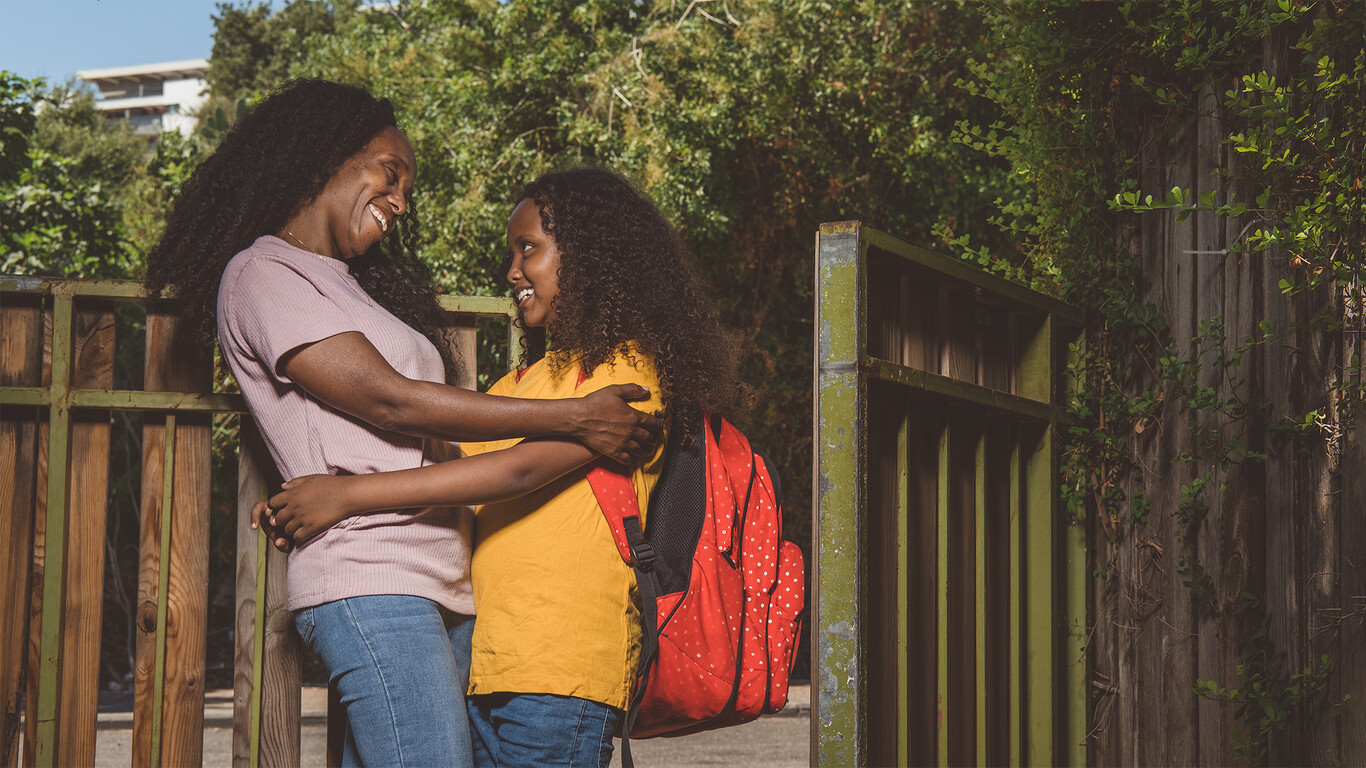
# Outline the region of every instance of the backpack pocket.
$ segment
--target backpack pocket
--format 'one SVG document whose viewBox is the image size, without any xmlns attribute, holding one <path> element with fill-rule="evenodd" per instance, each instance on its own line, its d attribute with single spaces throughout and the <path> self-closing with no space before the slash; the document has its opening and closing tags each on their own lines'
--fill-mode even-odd
<svg viewBox="0 0 1366 768">
<path fill-rule="evenodd" d="M 792 662 L 801 628 L 800 615 L 805 603 L 804 562 L 800 548 L 793 542 L 783 540 L 781 544 L 778 576 L 771 602 L 768 640 L 770 684 L 768 703 L 764 711 L 769 713 L 781 710 L 786 705 Z"/>
</svg>

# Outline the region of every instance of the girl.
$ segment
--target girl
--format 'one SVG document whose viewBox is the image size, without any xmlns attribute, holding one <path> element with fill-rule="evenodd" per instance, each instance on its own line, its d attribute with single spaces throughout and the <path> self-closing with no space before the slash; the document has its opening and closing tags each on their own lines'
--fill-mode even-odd
<svg viewBox="0 0 1366 768">
<path fill-rule="evenodd" d="M 476 611 L 469 703 L 477 764 L 493 766 L 608 766 L 614 728 L 629 699 L 640 648 L 638 602 L 632 570 L 621 560 L 582 467 L 595 457 L 580 445 L 558 440 L 464 443 L 467 458 L 417 470 L 345 477 L 312 477 L 291 481 L 269 504 L 278 524 L 307 532 L 341 510 L 355 515 L 394 505 L 478 503 L 473 575 Z M 654 206 L 619 176 L 601 169 L 579 169 L 545 175 L 527 187 L 508 221 L 509 280 L 524 323 L 547 330 L 551 348 L 544 360 L 498 382 L 490 393 L 533 398 L 569 397 L 623 382 L 648 386 L 654 397 L 636 406 L 661 413 L 684 440 L 700 429 L 701 411 L 725 412 L 740 388 L 734 369 L 734 345 L 690 267 L 684 245 Z M 663 450 L 659 447 L 631 475 L 639 499 L 647 499 L 660 471 Z M 568 474 L 534 491 L 540 475 Z"/>
<path fill-rule="evenodd" d="M 317 80 L 296 81 L 263 101 L 239 121 L 183 187 L 161 240 L 148 256 L 148 293 L 174 285 L 189 334 L 211 355 L 215 329 L 223 352 L 283 478 L 329 471 L 359 473 L 424 466 L 424 442 L 536 435 L 569 436 L 624 458 L 649 442 L 641 412 L 621 401 L 629 389 L 558 402 L 490 397 L 445 385 L 440 326 L 442 318 L 429 272 L 416 255 L 412 201 L 418 168 L 413 149 L 396 124 L 393 106 L 359 88 Z M 400 505 L 405 509 L 350 520 L 294 549 L 289 558 L 288 597 L 300 634 L 325 663 L 346 707 L 349 722 L 344 765 L 469 765 L 470 736 L 461 693 L 467 675 L 473 604 L 468 514 L 448 506 Z"/>
</svg>

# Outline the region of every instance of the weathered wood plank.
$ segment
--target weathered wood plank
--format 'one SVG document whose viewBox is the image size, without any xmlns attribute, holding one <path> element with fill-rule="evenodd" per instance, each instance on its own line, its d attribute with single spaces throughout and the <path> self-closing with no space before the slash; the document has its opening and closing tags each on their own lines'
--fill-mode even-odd
<svg viewBox="0 0 1366 768">
<path fill-rule="evenodd" d="M 1211 512 L 1217 522 L 1201 530 L 1202 541 L 1212 537 L 1222 544 L 1214 586 L 1218 623 L 1209 632 L 1215 635 L 1215 653 L 1202 658 L 1201 676 L 1227 686 L 1239 684 L 1238 666 L 1242 663 L 1241 641 L 1255 629 L 1255 615 L 1240 609 L 1245 593 L 1265 599 L 1265 562 L 1266 480 L 1263 462 L 1252 460 L 1231 465 L 1224 477 L 1225 489 L 1219 494 L 1219 507 Z M 1231 253 L 1224 260 L 1224 314 L 1230 345 L 1261 337 L 1261 254 Z M 1212 720 L 1206 712 L 1209 702 L 1202 703 L 1201 758 L 1205 765 L 1227 765 L 1237 763 L 1230 734 L 1237 725 L 1234 704 L 1219 705 Z M 1237 396 L 1252 407 L 1266 395 L 1262 375 L 1265 347 L 1256 346 L 1246 355 L 1240 365 L 1231 370 L 1220 392 L 1222 398 Z M 1247 450 L 1264 452 L 1266 417 L 1254 411 L 1245 421 Z M 1246 222 L 1231 219 L 1225 223 L 1225 245 L 1232 250 Z M 1246 382 L 1237 393 L 1227 379 Z M 1226 167 L 1234 158 L 1225 158 Z"/>
<path fill-rule="evenodd" d="M 976 723 L 977 715 L 977 690 L 975 679 L 977 672 L 975 613 L 977 591 L 975 557 L 976 527 L 976 492 L 975 484 L 977 447 L 981 432 L 981 419 L 956 412 L 950 419 L 951 441 L 949 480 L 951 486 L 948 551 L 948 593 L 949 685 L 955 697 L 945 712 L 956 723 L 949 733 L 949 762 L 955 765 L 969 765 L 978 763 Z"/>
<path fill-rule="evenodd" d="M 61 765 L 92 765 L 95 760 L 96 723 L 104 589 L 105 539 L 109 465 L 110 417 L 108 411 L 76 412 L 72 418 L 64 612 L 58 685 L 62 716 L 57 723 L 57 763 Z M 94 302 L 78 306 L 73 315 L 72 386 L 77 388 L 112 389 L 115 344 L 113 304 Z"/>
<path fill-rule="evenodd" d="M 252 738 L 250 709 L 255 692 L 252 678 L 255 649 L 258 532 L 250 528 L 249 512 L 256 501 L 268 497 L 271 489 L 279 487 L 279 478 L 265 446 L 251 418 L 243 416 L 239 424 L 239 447 L 235 657 L 233 758 L 234 766 L 250 765 Z M 301 666 L 299 644 L 291 622 L 281 625 L 282 593 L 287 580 L 286 555 L 267 545 L 265 626 L 261 670 L 262 687 L 257 740 L 259 766 L 297 766 L 301 759 L 299 735 Z"/>
<path fill-rule="evenodd" d="M 958 285 L 940 285 L 938 292 L 938 310 L 935 328 L 939 343 L 939 374 L 955 379 L 975 383 L 977 379 L 977 370 L 974 345 L 974 324 L 970 291 Z"/>
<path fill-rule="evenodd" d="M 166 439 L 165 421 L 151 416 L 144 425 L 142 523 L 139 575 L 133 752 L 133 765 L 193 765 L 202 762 L 203 683 L 207 609 L 207 552 L 210 468 L 210 422 L 208 417 L 183 414 L 177 418 L 173 471 L 174 491 L 170 510 L 163 509 L 162 497 Z M 212 372 L 194 352 L 195 346 L 183 336 L 179 319 L 152 305 L 147 312 L 144 388 L 151 391 L 209 392 Z M 167 588 L 163 686 L 159 705 L 155 699 L 158 597 L 160 585 L 162 514 L 171 514 Z M 153 732 L 159 732 L 159 743 L 153 743 Z M 153 720 L 159 706 L 160 723 Z"/>
<path fill-rule="evenodd" d="M 1354 426 L 1343 435 L 1341 508 L 1343 512 L 1339 564 L 1342 580 L 1339 611 L 1329 618 L 1337 624 L 1333 630 L 1338 646 L 1335 657 L 1339 666 L 1336 676 L 1339 686 L 1326 703 L 1331 706 L 1342 700 L 1342 694 L 1351 694 L 1354 704 L 1366 689 L 1366 513 L 1366 471 L 1366 419 L 1358 412 Z M 1341 719 L 1340 747 L 1336 756 L 1343 765 L 1366 765 L 1366 716 L 1351 711 Z"/>
<path fill-rule="evenodd" d="M 284 768 L 298 764 L 300 751 L 298 724 L 301 705 L 301 680 L 302 668 L 301 645 L 288 604 L 287 581 L 287 555 L 268 545 L 263 672 L 263 694 L 261 744 L 261 765 L 270 768 L 277 766 Z"/>
<path fill-rule="evenodd" d="M 987 748 L 985 754 L 979 754 L 979 763 L 991 766 L 1009 765 L 1012 752 L 1010 721 L 1018 703 L 1012 702 L 1011 694 L 1015 688 L 1011 675 L 1012 641 L 1016 626 L 1012 621 L 1011 530 L 1012 506 L 1010 476 L 1010 462 L 1016 444 L 1016 430 L 1010 425 L 996 421 L 985 426 L 986 442 L 985 471 L 980 488 L 986 513 L 985 538 L 985 561 L 981 566 L 986 578 L 978 588 L 984 590 L 986 655 L 986 664 L 979 674 L 986 676 L 986 701 L 978 704 L 986 711 Z"/>
<path fill-rule="evenodd" d="M 1231 576 L 1225 572 L 1225 557 L 1223 485 L 1227 478 L 1219 457 L 1220 443 L 1229 437 L 1229 418 L 1218 409 L 1207 408 L 1194 413 L 1198 436 L 1193 446 L 1203 454 L 1194 468 L 1210 480 L 1200 498 L 1207 511 L 1194 523 L 1192 576 L 1202 568 L 1212 581 L 1207 585 L 1199 585 L 1199 598 L 1192 601 L 1196 636 L 1196 678 L 1211 679 L 1221 670 L 1220 655 L 1228 646 L 1221 629 L 1225 615 L 1206 586 L 1225 585 Z M 1182 258 L 1194 265 L 1196 300 L 1195 326 L 1217 330 L 1217 335 L 1202 342 L 1196 385 L 1228 397 L 1225 357 L 1243 338 L 1228 313 L 1238 308 L 1226 306 L 1224 277 L 1226 260 L 1224 224 L 1213 211 L 1201 211 L 1192 216 L 1195 226 L 1189 256 L 1175 251 L 1171 258 Z M 1192 192 L 1196 195 L 1213 194 L 1222 199 L 1218 174 L 1224 155 L 1218 97 L 1211 86 L 1204 86 L 1197 96 Z M 1196 699 L 1197 726 L 1193 735 L 1200 762 L 1206 765 L 1230 764 L 1232 756 L 1225 754 L 1229 740 L 1223 717 L 1229 708 L 1219 701 Z"/>
<path fill-rule="evenodd" d="M 869 506 L 866 525 L 868 565 L 869 572 L 880 574 L 880 578 L 869 580 L 866 598 L 867 655 L 870 666 L 883 672 L 869 677 L 868 699 L 878 704 L 870 708 L 868 758 L 870 764 L 896 764 L 901 726 L 905 713 L 898 711 L 898 679 L 902 661 L 898 657 L 898 594 L 896 578 L 899 568 L 897 527 L 903 515 L 901 481 L 897 442 L 905 416 L 906 398 L 893 387 L 869 386 L 870 411 L 881 415 L 869 423 Z"/>
<path fill-rule="evenodd" d="M 0 473 L 0 565 L 0 582 L 10 587 L 0 591 L 0 694 L 4 707 L 0 736 L 0 765 L 13 766 L 17 759 L 21 715 L 20 706 L 27 683 L 30 601 L 32 590 L 31 576 L 35 518 L 39 489 L 37 473 L 40 424 L 34 409 L 6 408 L 0 416 L 0 466 L 14 469 Z M 0 386 L 37 386 L 41 384 L 43 359 L 43 312 L 39 297 L 8 297 L 0 311 Z M 35 697 L 28 697 L 30 708 Z M 34 718 L 28 717 L 30 728 Z"/>
<path fill-rule="evenodd" d="M 33 529 L 33 548 L 30 584 L 29 642 L 27 663 L 24 750 L 24 765 L 36 765 L 37 754 L 38 712 L 42 627 L 43 597 L 46 570 L 48 466 L 50 434 L 45 421 L 38 431 L 37 450 L 35 513 Z M 42 312 L 41 386 L 50 387 L 52 379 L 53 310 L 49 302 Z"/>
<path fill-rule="evenodd" d="M 239 417 L 238 432 L 239 441 L 238 460 L 234 635 L 234 679 L 232 761 L 234 768 L 243 768 L 251 764 L 251 749 L 259 744 L 254 738 L 252 718 L 253 701 L 257 693 L 254 677 L 258 535 L 250 526 L 250 512 L 255 502 L 268 497 L 268 469 L 271 465 L 269 457 L 260 455 L 257 449 L 263 447 L 249 417 Z"/>
<path fill-rule="evenodd" d="M 908 677 L 908 764 L 913 765 L 929 765 L 935 763 L 938 707 L 936 679 L 937 661 L 936 650 L 937 622 L 930 617 L 929 610 L 935 605 L 938 567 L 936 528 L 938 489 L 938 442 L 941 426 L 930 405 L 922 401 L 911 401 L 907 422 L 907 450 L 911 476 L 908 497 L 907 537 L 911 548 L 906 560 L 908 604 L 901 608 L 918 616 L 908 627 L 907 656 L 904 661 Z"/>
</svg>

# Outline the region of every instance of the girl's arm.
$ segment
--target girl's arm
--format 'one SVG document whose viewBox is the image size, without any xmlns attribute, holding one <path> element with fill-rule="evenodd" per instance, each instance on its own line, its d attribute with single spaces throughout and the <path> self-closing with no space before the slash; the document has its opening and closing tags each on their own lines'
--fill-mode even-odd
<svg viewBox="0 0 1366 768">
<path fill-rule="evenodd" d="M 648 398 L 648 389 L 635 385 L 614 385 L 577 399 L 537 400 L 490 396 L 452 386 L 411 379 L 395 371 L 362 333 L 349 331 L 306 345 L 280 358 L 281 371 L 319 401 L 382 429 L 425 438 L 459 441 L 483 441 L 530 436 L 577 439 L 592 450 L 624 463 L 650 454 L 657 443 L 663 424 L 654 416 L 635 409 L 626 402 Z"/>
<path fill-rule="evenodd" d="M 383 510 L 420 507 L 482 504 L 514 498 L 536 489 L 593 460 L 598 454 L 579 443 L 562 440 L 523 441 L 511 448 L 419 468 L 363 475 L 308 475 L 291 480 L 266 503 L 257 503 L 252 512 L 252 529 L 261 524 L 263 515 L 269 515 L 268 523 L 285 538 L 276 540 L 276 547 L 308 539 L 346 517 Z"/>
</svg>

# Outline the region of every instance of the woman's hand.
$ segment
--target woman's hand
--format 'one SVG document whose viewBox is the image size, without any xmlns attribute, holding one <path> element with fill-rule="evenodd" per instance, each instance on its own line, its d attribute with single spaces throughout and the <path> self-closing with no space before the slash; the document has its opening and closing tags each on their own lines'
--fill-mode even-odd
<svg viewBox="0 0 1366 768">
<path fill-rule="evenodd" d="M 581 411 L 576 419 L 574 436 L 590 449 L 624 464 L 637 462 L 653 453 L 661 436 L 663 424 L 659 418 L 631 407 L 628 402 L 650 399 L 651 394 L 648 388 L 633 384 L 619 384 L 608 386 L 580 398 Z"/>
<path fill-rule="evenodd" d="M 347 482 L 352 477 L 321 474 L 302 476 L 282 484 L 282 491 L 265 502 L 259 502 L 253 507 L 250 526 L 254 529 L 263 524 L 273 531 L 275 546 L 282 551 L 288 551 L 294 543 L 301 543 L 354 514 L 347 489 Z"/>
<path fill-rule="evenodd" d="M 251 528 L 254 530 L 264 525 L 267 534 L 273 544 L 279 551 L 287 553 L 293 549 L 293 542 L 289 539 L 278 535 L 278 532 L 270 522 L 271 512 L 266 501 L 258 501 L 254 505 L 250 515 L 251 521 Z"/>
</svg>

